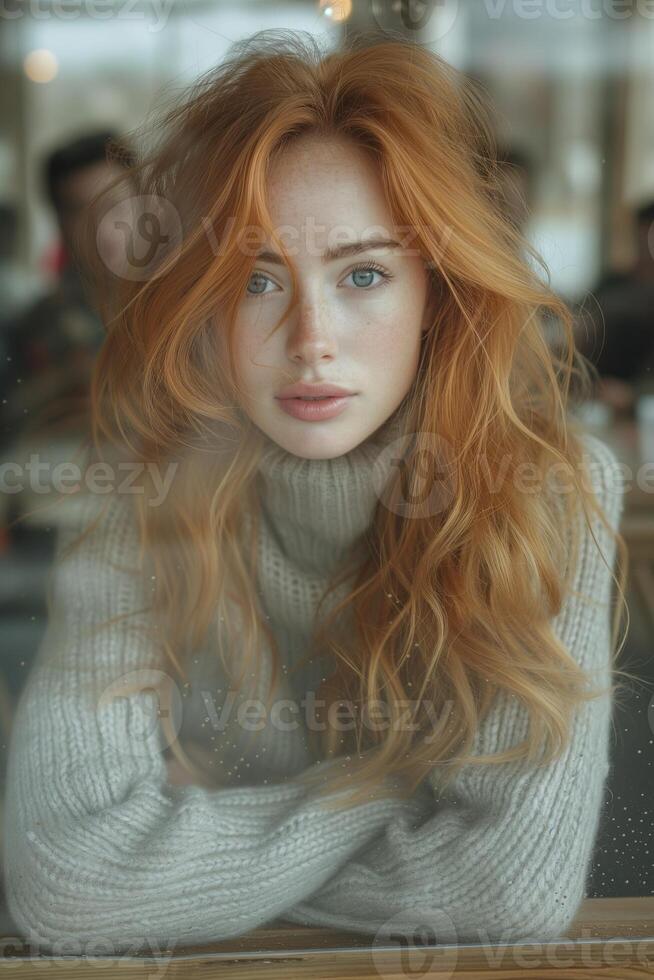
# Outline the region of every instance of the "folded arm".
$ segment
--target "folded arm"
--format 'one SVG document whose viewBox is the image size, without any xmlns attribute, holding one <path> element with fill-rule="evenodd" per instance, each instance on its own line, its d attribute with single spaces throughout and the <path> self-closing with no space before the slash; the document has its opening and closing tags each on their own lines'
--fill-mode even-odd
<svg viewBox="0 0 654 980">
<path fill-rule="evenodd" d="M 152 725 L 157 694 L 146 689 L 129 697 L 101 697 L 132 670 L 163 668 L 150 640 L 117 624 L 92 636 L 88 629 L 119 613 L 146 608 L 148 600 L 144 577 L 126 571 L 137 563 L 136 530 L 126 500 L 116 497 L 93 533 L 66 559 L 55 562 L 53 603 L 45 634 L 17 707 L 9 754 L 5 808 L 5 888 L 9 911 L 18 927 L 43 946 L 67 938 L 83 943 L 101 936 L 118 947 L 143 934 L 163 942 L 200 942 L 224 939 L 259 926 L 311 895 L 392 820 L 400 828 L 425 812 L 412 800 L 381 797 L 344 812 L 328 812 L 298 782 L 213 789 L 192 785 L 170 787 L 158 727 Z M 80 511 L 80 527 L 85 527 L 97 508 L 92 498 Z M 59 536 L 57 560 L 70 537 L 79 527 Z M 147 624 L 145 612 L 130 621 Z"/>
<path fill-rule="evenodd" d="M 585 891 L 586 878 L 599 823 L 606 776 L 609 770 L 611 699 L 606 695 L 581 705 L 575 713 L 569 745 L 559 759 L 540 769 L 518 773 L 515 763 L 468 767 L 461 772 L 438 807 L 417 829 L 395 823 L 338 872 L 309 899 L 297 904 L 284 918 L 297 923 L 383 934 L 403 931 L 407 936 L 432 925 L 438 941 L 461 942 L 511 941 L 527 937 L 540 941 L 563 935 L 574 918 Z M 569 595 L 554 624 L 555 633 L 577 662 L 592 673 L 591 685 L 604 688 L 611 681 L 610 607 L 615 542 L 596 518 L 592 527 L 606 561 L 605 565 L 589 532 L 584 539 L 574 589 L 603 604 L 600 609 Z M 473 754 L 499 753 L 522 741 L 528 734 L 526 708 L 503 692 L 477 732 Z M 594 487 L 614 529 L 618 528 L 623 505 L 622 483 L 616 458 L 606 445 L 592 438 L 590 442 Z"/>
</svg>

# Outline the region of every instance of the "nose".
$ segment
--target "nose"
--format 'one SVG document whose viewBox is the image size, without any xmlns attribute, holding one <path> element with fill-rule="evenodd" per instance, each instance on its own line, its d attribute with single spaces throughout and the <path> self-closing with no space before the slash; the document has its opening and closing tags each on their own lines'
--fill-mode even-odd
<svg viewBox="0 0 654 980">
<path fill-rule="evenodd" d="M 337 354 L 337 341 L 333 327 L 324 305 L 314 300 L 300 300 L 297 308 L 292 326 L 287 341 L 287 355 L 291 361 L 309 364 L 332 360 Z"/>
</svg>

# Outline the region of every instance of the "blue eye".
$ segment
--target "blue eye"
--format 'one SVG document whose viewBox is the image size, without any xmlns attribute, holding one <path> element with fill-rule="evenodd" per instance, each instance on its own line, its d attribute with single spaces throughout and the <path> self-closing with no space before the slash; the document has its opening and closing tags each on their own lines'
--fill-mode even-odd
<svg viewBox="0 0 654 980">
<path fill-rule="evenodd" d="M 384 285 L 395 277 L 372 262 L 358 266 L 349 273 L 349 276 L 357 276 L 362 275 L 365 281 L 354 281 L 354 285 L 360 290 L 366 291 Z M 275 285 L 272 279 L 266 275 L 260 272 L 254 272 L 251 276 L 246 291 L 249 296 L 253 297 L 265 295 L 272 291 L 265 288 L 265 283 Z M 264 287 L 263 289 L 250 290 L 250 285 L 254 282 L 263 283 Z M 381 277 L 382 282 L 375 283 L 369 278 L 375 274 Z"/>
<path fill-rule="evenodd" d="M 382 277 L 382 282 L 375 285 L 379 286 L 384 285 L 394 277 L 375 264 L 371 262 L 364 265 L 358 266 L 349 273 L 350 276 L 356 276 L 361 273 L 366 281 L 362 283 L 355 281 L 355 285 L 364 289 L 368 289 L 374 285 L 369 278 L 371 275 L 376 274 Z"/>
<path fill-rule="evenodd" d="M 248 286 L 254 281 L 262 281 L 272 283 L 272 280 L 267 276 L 260 272 L 256 272 L 251 275 Z M 253 296 L 258 296 L 266 294 L 266 290 L 256 290 L 253 292 L 248 291 L 248 295 Z"/>
</svg>

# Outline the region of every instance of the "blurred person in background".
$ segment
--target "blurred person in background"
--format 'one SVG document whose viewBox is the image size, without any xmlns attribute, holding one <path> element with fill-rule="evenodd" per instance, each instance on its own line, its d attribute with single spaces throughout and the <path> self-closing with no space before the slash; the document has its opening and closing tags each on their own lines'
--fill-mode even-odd
<svg viewBox="0 0 654 980">
<path fill-rule="evenodd" d="M 12 370 L 10 332 L 11 324 L 26 306 L 36 291 L 36 285 L 33 279 L 21 266 L 17 260 L 17 249 L 19 220 L 18 209 L 11 201 L 0 202 L 0 390 L 4 399 L 11 380 Z M 6 531 L 0 523 L 0 552 L 7 543 Z M 4 400 L 1 404 L 4 409 Z"/>
<path fill-rule="evenodd" d="M 2 201 L 0 205 L 0 344 L 4 345 L 6 328 L 10 318 L 17 316 L 33 297 L 37 288 L 34 276 L 26 272 L 17 259 L 19 215 L 16 205 L 10 201 Z"/>
<path fill-rule="evenodd" d="M 4 398 L 11 371 L 9 332 L 11 324 L 33 297 L 36 287 L 33 277 L 26 273 L 17 260 L 17 244 L 19 219 L 17 207 L 10 201 L 0 202 L 0 388 Z"/>
<path fill-rule="evenodd" d="M 599 374 L 597 397 L 618 411 L 631 413 L 639 390 L 654 388 L 654 199 L 650 199 L 635 210 L 636 244 L 636 256 L 634 264 L 627 270 L 610 270 L 603 275 L 591 293 L 581 317 L 579 342 L 583 353 L 595 366 Z"/>
<path fill-rule="evenodd" d="M 54 399 L 83 394 L 89 379 L 93 360 L 104 338 L 103 324 L 92 304 L 84 283 L 84 276 L 88 258 L 77 245 L 79 230 L 90 203 L 133 159 L 131 151 L 112 131 L 104 130 L 83 135 L 56 148 L 45 160 L 43 179 L 48 200 L 55 213 L 61 244 L 59 273 L 57 284 L 10 324 L 6 339 L 12 367 L 8 380 L 7 405 L 4 413 L 2 440 L 5 444 L 17 436 L 27 414 L 38 413 Z M 98 241 L 98 246 L 104 251 L 113 247 L 111 242 Z M 112 230 L 103 228 L 103 234 L 108 237 Z M 107 155 L 110 143 L 113 151 L 110 159 Z"/>
<path fill-rule="evenodd" d="M 90 258 L 79 243 L 80 232 L 93 199 L 134 162 L 133 151 L 111 130 L 88 132 L 54 149 L 44 160 L 42 178 L 47 198 L 55 213 L 60 240 L 57 283 L 18 315 L 7 320 L 3 334 L 4 362 L 0 444 L 3 458 L 17 461 L 33 450 L 66 459 L 79 417 L 85 414 L 93 363 L 104 338 L 104 325 L 92 302 L 86 279 Z M 14 527 L 13 517 L 31 506 L 28 493 L 6 494 L 0 517 L 0 551 L 7 551 L 14 540 L 22 539 L 27 532 L 18 524 Z M 96 243 L 99 254 L 110 264 L 123 245 L 122 233 L 115 222 L 99 222 Z M 39 527 L 35 523 L 30 538 Z"/>
</svg>

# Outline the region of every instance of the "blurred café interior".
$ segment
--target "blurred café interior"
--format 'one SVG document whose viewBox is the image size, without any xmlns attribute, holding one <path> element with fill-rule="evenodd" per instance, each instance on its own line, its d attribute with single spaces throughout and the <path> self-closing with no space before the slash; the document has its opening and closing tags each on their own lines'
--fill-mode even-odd
<svg viewBox="0 0 654 980">
<path fill-rule="evenodd" d="M 592 397 L 579 407 L 586 423 L 613 447 L 632 473 L 622 529 L 631 550 L 628 598 L 631 618 L 620 664 L 643 679 L 624 706 L 616 707 L 611 784 L 593 863 L 591 897 L 653 895 L 654 867 L 649 850 L 654 802 L 654 707 L 651 650 L 654 639 L 654 496 L 646 481 L 646 464 L 654 462 L 654 99 L 654 4 L 607 0 L 527 3 L 492 0 L 446 0 L 418 5 L 370 0 L 81 0 L 4 0 L 0 14 L 0 391 L 0 433 L 2 462 L 26 459 L 35 446 L 49 459 L 71 459 L 77 434 L 47 415 L 52 404 L 83 396 L 94 359 L 103 340 L 103 326 L 83 288 L 69 242 L 87 202 L 119 164 L 104 159 L 107 138 L 122 139 L 155 109 L 162 94 L 168 98 L 221 59 L 233 41 L 272 27 L 312 32 L 327 49 L 359 29 L 408 35 L 481 82 L 494 105 L 498 141 L 507 174 L 506 205 L 547 264 L 552 284 L 574 309 L 578 346 L 598 370 Z M 39 496 L 28 486 L 17 492 L 5 467 L 0 498 L 0 699 L 2 780 L 14 706 L 42 635 L 46 613 L 44 590 L 56 529 L 51 513 L 38 515 Z M 72 511 L 61 507 L 57 520 L 71 519 Z M 0 901 L 3 928 L 12 928 Z"/>
</svg>

